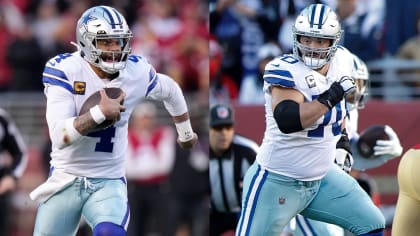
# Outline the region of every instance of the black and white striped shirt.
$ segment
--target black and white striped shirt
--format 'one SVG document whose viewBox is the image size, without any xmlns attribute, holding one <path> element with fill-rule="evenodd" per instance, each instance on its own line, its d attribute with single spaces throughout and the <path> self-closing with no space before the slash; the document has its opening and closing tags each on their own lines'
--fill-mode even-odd
<svg viewBox="0 0 420 236">
<path fill-rule="evenodd" d="M 210 149 L 210 167 L 209 165 L 210 175 L 211 205 L 212 209 L 218 212 L 231 213 L 240 213 L 242 188 L 242 181 L 246 171 L 254 161 L 259 147 L 254 141 L 239 135 L 235 134 L 232 143 L 227 151 L 222 156 L 218 156 Z"/>
</svg>

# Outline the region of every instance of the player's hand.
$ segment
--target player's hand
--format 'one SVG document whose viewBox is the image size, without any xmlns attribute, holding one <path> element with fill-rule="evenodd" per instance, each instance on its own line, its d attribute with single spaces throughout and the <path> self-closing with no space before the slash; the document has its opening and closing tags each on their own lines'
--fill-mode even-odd
<svg viewBox="0 0 420 236">
<path fill-rule="evenodd" d="M 348 96 L 346 95 L 353 93 L 356 89 L 355 80 L 348 76 L 342 76 L 338 82 L 342 88 L 344 93 L 344 96 Z"/>
<path fill-rule="evenodd" d="M 16 188 L 16 179 L 13 177 L 9 175 L 6 175 L 1 178 L 0 179 L 0 195 L 13 190 Z"/>
<path fill-rule="evenodd" d="M 346 150 L 342 148 L 338 148 L 336 149 L 335 158 L 335 164 L 336 164 L 347 173 L 350 173 L 353 163 L 354 163 L 353 158 L 351 153 L 350 153 Z"/>
<path fill-rule="evenodd" d="M 125 97 L 125 93 L 123 91 L 120 95 L 120 96 L 115 99 L 109 98 L 106 93 L 104 89 L 100 90 L 101 99 L 99 103 L 99 107 L 106 118 L 108 120 L 114 120 L 115 122 L 120 120 L 121 116 L 121 112 L 125 112 L 125 108 L 122 104 Z"/>
<path fill-rule="evenodd" d="M 179 144 L 181 148 L 185 149 L 189 149 L 193 147 L 198 141 L 198 137 L 196 133 L 193 133 L 192 139 L 185 141 L 178 140 L 180 139 L 178 137 L 177 142 Z"/>
<path fill-rule="evenodd" d="M 330 109 L 331 109 L 337 104 L 347 95 L 355 91 L 355 89 L 356 89 L 354 80 L 350 77 L 346 76 L 343 76 L 342 78 L 332 84 L 329 89 L 324 92 L 320 94 L 317 100 L 321 103 L 328 107 Z"/>
<path fill-rule="evenodd" d="M 391 139 L 387 140 L 377 140 L 375 145 L 373 149 L 374 149 L 374 155 L 377 156 L 381 155 L 385 155 L 387 154 L 393 156 L 391 157 L 396 157 L 401 155 L 403 150 L 402 145 L 401 147 L 400 141 L 397 135 L 393 129 L 390 126 L 386 125 L 385 127 L 385 131 L 389 137 Z"/>
</svg>

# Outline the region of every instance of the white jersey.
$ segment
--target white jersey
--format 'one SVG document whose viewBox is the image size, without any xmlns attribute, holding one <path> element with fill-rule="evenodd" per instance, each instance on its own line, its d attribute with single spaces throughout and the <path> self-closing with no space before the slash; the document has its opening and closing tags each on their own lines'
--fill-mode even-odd
<svg viewBox="0 0 420 236">
<path fill-rule="evenodd" d="M 279 86 L 296 89 L 304 96 L 305 102 L 309 102 L 317 98 L 320 94 L 329 89 L 332 83 L 344 76 L 351 76 L 353 58 L 349 51 L 339 46 L 334 57 L 331 59 L 328 72 L 326 76 L 322 75 L 308 67 L 302 62 L 291 55 L 285 55 L 274 59 L 266 65 L 264 76 L 265 108 L 266 128 L 263 141 L 256 159 L 262 167 L 274 172 L 297 179 L 309 181 L 319 179 L 323 177 L 334 162 L 336 145 L 341 133 L 341 125 L 347 113 L 344 99 L 328 112 L 321 117 L 311 126 L 301 131 L 289 134 L 281 133 L 273 116 L 272 105 L 271 86 Z"/>
<path fill-rule="evenodd" d="M 51 165 L 54 169 L 58 169 L 72 175 L 96 178 L 119 178 L 125 176 L 125 165 L 124 161 L 128 144 L 127 135 L 129 118 L 135 106 L 142 98 L 149 97 L 153 99 L 163 101 L 166 108 L 171 115 L 176 116 L 187 112 L 185 101 L 179 88 L 175 82 L 167 76 L 156 73 L 155 69 L 142 57 L 131 55 L 128 59 L 126 68 L 120 71 L 118 77 L 110 81 L 103 80 L 98 77 L 87 62 L 80 56 L 79 52 L 60 55 L 48 61 L 43 73 L 43 81 L 45 85 L 45 93 L 47 97 L 47 109 L 46 116 L 52 142 Z M 105 87 L 120 87 L 126 94 L 124 104 L 126 111 L 121 113 L 121 119 L 111 127 L 82 136 L 70 145 L 61 148 L 58 140 L 54 137 L 55 127 L 61 127 L 57 124 L 71 117 L 77 116 L 86 99 L 92 94 Z"/>
</svg>

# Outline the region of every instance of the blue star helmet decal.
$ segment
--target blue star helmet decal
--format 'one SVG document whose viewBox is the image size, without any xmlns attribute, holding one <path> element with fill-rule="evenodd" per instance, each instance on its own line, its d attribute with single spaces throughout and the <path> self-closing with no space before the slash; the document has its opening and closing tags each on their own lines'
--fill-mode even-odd
<svg viewBox="0 0 420 236">
<path fill-rule="evenodd" d="M 97 18 L 91 15 L 87 15 L 83 17 L 82 23 L 83 25 L 87 25 L 88 22 L 92 20 L 96 20 Z"/>
</svg>

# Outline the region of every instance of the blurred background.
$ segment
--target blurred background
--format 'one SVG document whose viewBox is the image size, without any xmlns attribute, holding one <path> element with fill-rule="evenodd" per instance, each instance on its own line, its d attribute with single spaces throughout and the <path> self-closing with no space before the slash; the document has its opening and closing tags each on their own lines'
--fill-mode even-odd
<svg viewBox="0 0 420 236">
<path fill-rule="evenodd" d="M 175 135 L 170 136 L 173 160 L 167 165 L 164 181 L 161 182 L 160 191 L 172 200 L 166 210 L 167 217 L 171 220 L 173 235 L 206 235 L 208 231 L 208 143 L 207 139 L 208 135 L 208 93 L 209 89 L 208 70 L 209 61 L 208 54 L 208 2 L 203 0 L 141 0 L 133 1 L 125 0 L 107 1 L 85 0 L 0 0 L 0 107 L 9 112 L 22 134 L 28 148 L 28 164 L 23 176 L 19 181 L 11 201 L 13 212 L 9 216 L 10 232 L 0 232 L 0 235 L 28 236 L 32 235 L 37 203 L 29 199 L 28 193 L 45 180 L 48 172 L 50 144 L 45 118 L 45 98 L 43 94 L 42 73 L 45 62 L 58 54 L 77 51 L 75 47 L 69 43 L 75 41 L 75 29 L 77 20 L 86 9 L 96 5 L 109 5 L 119 10 L 125 17 L 133 33 L 132 48 L 134 54 L 145 56 L 159 72 L 168 74 L 178 82 L 184 92 L 189 106 L 193 127 L 199 136 L 200 142 L 193 151 L 187 152 L 177 148 Z M 166 126 L 174 130 L 172 121 L 162 104 L 154 104 L 156 108 L 154 122 L 157 127 Z M 143 234 L 133 233 L 130 235 L 158 235 L 160 224 L 156 217 L 144 224 Z M 90 230 L 81 221 L 81 228 L 77 235 L 91 235 Z M 153 211 L 157 206 L 152 204 L 146 212 Z M 133 195 L 139 202 L 144 200 Z M 151 155 L 158 154 L 156 149 Z M 137 225 L 132 220 L 131 225 Z"/>
<path fill-rule="evenodd" d="M 359 111 L 359 133 L 372 124 L 388 124 L 395 130 L 405 151 L 413 145 L 419 142 L 418 135 L 420 129 L 417 124 L 420 119 L 420 2 L 405 0 L 396 1 L 390 0 L 312 0 L 308 1 L 298 0 L 210 0 L 209 10 L 210 24 L 209 54 L 210 58 L 210 104 L 219 103 L 226 103 L 234 105 L 236 122 L 235 129 L 238 133 L 250 138 L 260 144 L 265 130 L 263 83 L 262 76 L 265 64 L 275 56 L 292 53 L 293 42 L 292 29 L 295 19 L 302 9 L 313 3 L 323 3 L 328 5 L 336 12 L 344 30 L 339 44 L 349 49 L 366 63 L 370 72 L 369 96 L 366 107 Z M 382 166 L 365 172 L 377 186 L 379 195 L 375 202 L 385 214 L 387 226 L 386 235 L 390 235 L 395 205 L 398 196 L 397 169 L 400 157 Z"/>
<path fill-rule="evenodd" d="M 209 104 L 220 102 L 233 104 L 236 110 L 237 132 L 249 137 L 260 143 L 264 126 L 263 102 L 261 88 L 260 65 L 270 57 L 291 52 L 292 43 L 291 26 L 296 15 L 310 3 L 323 2 L 335 9 L 342 21 L 345 32 L 341 44 L 348 48 L 366 62 L 370 71 L 370 96 L 366 108 L 360 111 L 359 131 L 373 124 L 390 124 L 399 135 L 404 151 L 418 141 L 420 114 L 420 9 L 420 2 L 408 0 L 328 0 L 324 1 L 280 0 L 119 0 L 112 1 L 85 0 L 0 0 L 0 107 L 10 112 L 22 133 L 28 148 L 29 162 L 16 190 L 13 195 L 10 235 L 22 236 L 31 235 L 37 204 L 29 199 L 28 193 L 45 180 L 48 168 L 49 143 L 45 118 L 45 100 L 41 78 L 43 67 L 48 59 L 60 53 L 76 51 L 70 42 L 75 40 L 75 25 L 82 12 L 91 6 L 104 4 L 117 8 L 125 15 L 134 35 L 132 43 L 133 53 L 146 56 L 159 72 L 166 73 L 178 82 L 186 95 L 190 108 L 193 124 L 200 136 L 199 149 L 187 154 L 174 149 L 176 158 L 171 166 L 167 183 L 169 195 L 183 203 L 187 210 L 179 208 L 176 235 L 206 235 L 207 217 L 195 217 L 207 214 L 208 166 L 205 158 L 208 151 L 208 120 L 207 113 Z M 381 167 L 367 172 L 378 184 L 381 208 L 387 217 L 388 232 L 391 226 L 398 189 L 396 174 L 399 157 Z M 172 124 L 161 104 L 156 104 L 156 120 L 161 125 Z M 90 235 L 89 230 L 81 231 L 78 235 Z M 149 234 L 153 234 L 154 226 L 149 226 Z"/>
</svg>

